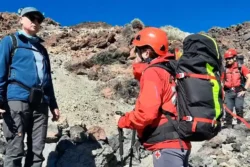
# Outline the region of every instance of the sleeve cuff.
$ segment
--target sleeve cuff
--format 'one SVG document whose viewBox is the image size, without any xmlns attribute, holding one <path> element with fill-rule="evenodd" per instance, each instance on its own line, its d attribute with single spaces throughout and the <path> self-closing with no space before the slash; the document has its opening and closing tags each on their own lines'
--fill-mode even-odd
<svg viewBox="0 0 250 167">
<path fill-rule="evenodd" d="M 54 109 L 58 109 L 58 106 L 56 101 L 54 102 L 49 105 L 50 111 L 53 111 Z"/>
<path fill-rule="evenodd" d="M 125 116 L 124 116 L 120 117 L 120 118 L 118 122 L 118 127 L 121 128 L 125 128 Z"/>
<path fill-rule="evenodd" d="M 118 127 L 121 128 L 126 128 L 133 129 L 133 126 L 130 124 L 132 123 L 129 119 L 129 113 L 126 113 L 124 117 L 123 115 L 119 120 L 118 123 Z"/>
</svg>

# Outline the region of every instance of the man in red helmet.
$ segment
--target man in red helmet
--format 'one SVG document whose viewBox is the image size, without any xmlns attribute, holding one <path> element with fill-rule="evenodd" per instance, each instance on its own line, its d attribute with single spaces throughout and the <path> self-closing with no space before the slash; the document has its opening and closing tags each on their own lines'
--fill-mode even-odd
<svg viewBox="0 0 250 167">
<path fill-rule="evenodd" d="M 175 82 L 173 80 L 171 75 L 164 69 L 156 67 L 146 68 L 154 64 L 167 61 L 169 55 L 173 56 L 168 53 L 168 40 L 165 32 L 157 28 L 149 27 L 138 32 L 133 41 L 134 48 L 136 56 L 133 66 L 134 77 L 140 82 L 140 89 L 139 96 L 136 102 L 135 108 L 133 111 L 127 112 L 124 116 L 119 119 L 118 124 L 119 128 L 128 128 L 136 130 L 140 141 L 146 149 L 153 151 L 153 162 L 155 167 L 188 167 L 188 158 L 190 153 L 191 145 L 189 141 L 184 141 L 180 139 L 171 139 L 170 134 L 174 134 L 175 131 L 168 121 L 165 115 L 161 113 L 161 109 L 170 112 L 172 119 L 177 119 L 176 98 Z"/>
<path fill-rule="evenodd" d="M 250 85 L 250 73 L 249 69 L 245 66 L 237 63 L 237 51 L 234 49 L 230 48 L 225 52 L 224 57 L 226 61 L 226 64 L 224 76 L 224 80 L 225 100 L 226 105 L 232 112 L 235 106 L 236 113 L 238 116 L 243 117 L 243 110 L 244 96 L 246 92 Z M 225 126 L 228 127 L 232 127 L 232 117 L 230 114 L 226 114 L 226 121 Z M 237 120 L 237 124 L 240 124 L 240 120 Z M 246 81 L 244 80 L 247 79 Z"/>
</svg>

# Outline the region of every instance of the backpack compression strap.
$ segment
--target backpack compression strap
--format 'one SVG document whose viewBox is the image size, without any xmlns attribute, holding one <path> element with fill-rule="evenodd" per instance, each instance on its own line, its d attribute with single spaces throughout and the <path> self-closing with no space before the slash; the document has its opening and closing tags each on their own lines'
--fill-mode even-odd
<svg viewBox="0 0 250 167">
<path fill-rule="evenodd" d="M 215 120 L 203 118 L 194 117 L 196 118 L 194 118 L 190 116 L 184 116 L 182 119 L 182 120 L 187 121 L 193 121 L 192 128 L 192 132 L 195 132 L 196 131 L 196 127 L 198 122 L 209 123 L 213 125 L 211 126 L 215 126 L 218 122 Z"/>
<path fill-rule="evenodd" d="M 187 77 L 196 78 L 209 80 L 212 79 L 216 80 L 216 77 L 214 76 L 201 74 L 187 73 L 180 73 L 176 75 L 176 78 L 179 79 Z"/>
</svg>

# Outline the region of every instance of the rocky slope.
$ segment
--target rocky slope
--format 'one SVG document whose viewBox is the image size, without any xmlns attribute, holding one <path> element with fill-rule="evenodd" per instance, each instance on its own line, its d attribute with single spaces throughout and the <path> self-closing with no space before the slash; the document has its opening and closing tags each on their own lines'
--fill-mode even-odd
<svg viewBox="0 0 250 167">
<path fill-rule="evenodd" d="M 247 65 L 249 65 L 250 47 L 250 22 L 243 22 L 245 23 L 234 25 L 233 25 L 227 28 L 223 28 L 215 27 L 211 28 L 208 32 L 208 34 L 215 38 L 219 44 L 221 48 L 222 54 L 226 49 L 231 48 L 236 48 L 240 55 L 241 54 L 245 56 Z"/>
<path fill-rule="evenodd" d="M 133 107 L 136 98 L 138 94 L 138 84 L 132 77 L 131 61 L 129 56 L 131 47 L 130 43 L 135 33 L 139 30 L 144 27 L 143 23 L 136 19 L 124 26 L 118 26 L 114 27 L 105 23 L 100 22 L 96 23 L 87 22 L 70 27 L 64 27 L 47 17 L 39 34 L 45 41 L 44 45 L 47 47 L 51 57 L 53 82 L 54 82 L 56 95 L 62 114 L 61 120 L 57 123 L 50 121 L 46 147 L 44 152 L 46 159 L 44 166 L 52 167 L 77 166 L 100 167 L 98 166 L 112 167 L 119 166 L 119 145 L 115 120 L 114 115 L 114 111 L 130 111 Z M 194 143 L 190 163 L 193 167 L 208 166 L 243 166 L 250 166 L 250 163 L 248 158 L 250 154 L 249 131 L 243 127 L 239 127 L 239 129 L 225 129 L 213 141 L 198 143 Z M 225 29 L 221 28 L 212 28 L 207 33 L 216 38 L 223 51 L 229 47 L 237 47 L 241 53 L 245 55 L 248 64 L 248 57 L 250 44 L 249 40 L 250 24 L 246 21 L 245 23 L 229 27 Z M 0 13 L 0 38 L 19 29 L 18 19 L 18 15 L 11 13 Z M 151 153 L 138 146 L 135 150 L 134 166 L 152 166 Z M 170 44 L 170 48 L 182 47 L 182 40 L 188 33 L 181 32 L 178 28 L 169 27 L 162 27 L 171 37 Z M 125 160 L 129 154 L 131 131 L 127 130 L 125 134 L 124 149 Z M 0 155 L 4 154 L 4 139 L 0 135 Z M 250 99 L 247 98 L 246 103 L 245 111 L 248 112 Z"/>
</svg>

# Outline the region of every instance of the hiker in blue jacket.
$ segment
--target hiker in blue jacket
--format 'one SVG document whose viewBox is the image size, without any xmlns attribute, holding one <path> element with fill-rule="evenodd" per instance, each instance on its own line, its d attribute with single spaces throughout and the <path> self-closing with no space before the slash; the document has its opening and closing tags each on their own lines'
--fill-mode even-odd
<svg viewBox="0 0 250 167">
<path fill-rule="evenodd" d="M 53 120 L 59 120 L 60 114 L 54 92 L 51 74 L 50 60 L 46 49 L 42 45 L 43 40 L 36 35 L 40 29 L 40 26 L 44 19 L 43 14 L 35 8 L 31 7 L 27 7 L 19 10 L 20 18 L 22 29 L 11 35 L 9 35 L 3 38 L 0 44 L 0 111 L 4 119 L 3 129 L 7 144 L 6 152 L 4 160 L 4 167 L 22 167 L 21 161 L 24 154 L 24 136 L 27 132 L 27 144 L 28 148 L 25 161 L 25 167 L 41 167 L 44 160 L 43 153 L 47 131 L 48 119 L 48 107 L 53 115 Z"/>
</svg>

